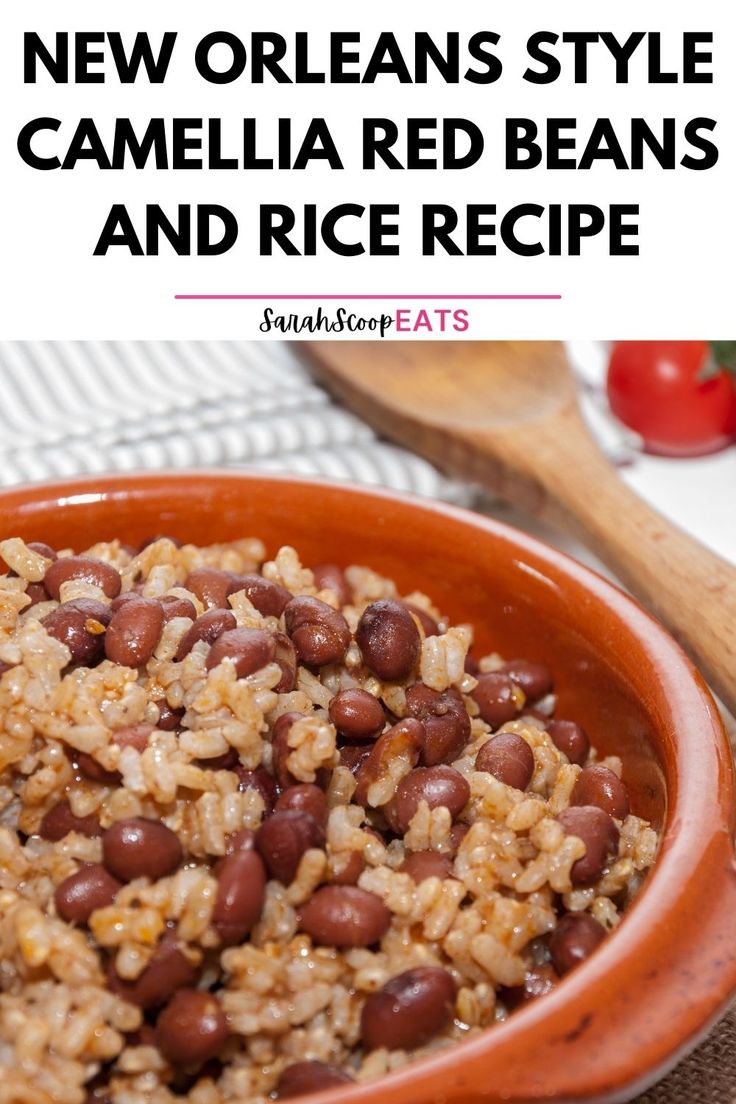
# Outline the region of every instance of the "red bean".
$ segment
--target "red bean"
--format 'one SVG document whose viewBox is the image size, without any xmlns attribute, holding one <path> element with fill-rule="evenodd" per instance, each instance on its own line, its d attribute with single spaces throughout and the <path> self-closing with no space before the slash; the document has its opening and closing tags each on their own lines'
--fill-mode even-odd
<svg viewBox="0 0 736 1104">
<path fill-rule="evenodd" d="M 391 914 L 379 897 L 372 893 L 353 886 L 330 885 L 320 888 L 302 908 L 299 918 L 300 929 L 310 935 L 315 944 L 341 948 L 367 947 L 379 941 L 389 928 L 391 921 Z"/>
<path fill-rule="evenodd" d="M 183 857 L 182 845 L 177 835 L 161 822 L 140 817 L 135 817 L 118 821 L 104 831 L 102 842 L 103 860 L 106 868 L 121 881 L 128 882 L 140 877 L 144 877 L 155 880 L 173 872 L 177 868 Z"/>
<path fill-rule="evenodd" d="M 352 1083 L 354 1079 L 345 1071 L 334 1066 L 315 1060 L 305 1060 L 293 1064 L 282 1071 L 276 1087 L 276 1100 L 282 1100 L 292 1098 L 320 1091 L 324 1091 L 337 1086 Z"/>
<path fill-rule="evenodd" d="M 73 814 L 68 801 L 62 801 L 49 810 L 42 819 L 39 830 L 41 837 L 49 841 L 58 842 L 71 832 L 76 832 L 91 838 L 99 837 L 102 833 L 97 814 L 92 814 L 82 817 L 78 817 Z"/>
<path fill-rule="evenodd" d="M 163 1056 L 173 1065 L 193 1066 L 198 1065 L 212 1058 L 218 1053 L 229 1034 L 226 1015 L 219 1000 L 211 993 L 193 989 L 180 989 L 157 1018 L 156 1035 L 158 1047 Z"/>
<path fill-rule="evenodd" d="M 410 853 L 398 869 L 402 872 L 409 874 L 413 881 L 418 884 L 431 877 L 437 877 L 443 880 L 453 875 L 452 863 L 448 856 L 431 850 L 427 850 Z"/>
<path fill-rule="evenodd" d="M 121 883 L 111 876 L 101 864 L 84 864 L 77 872 L 69 876 L 57 886 L 54 896 L 57 912 L 61 918 L 71 923 L 86 924 L 89 918 L 94 911 L 112 904 L 118 891 L 122 888 Z"/>
<path fill-rule="evenodd" d="M 339 751 L 340 761 L 340 765 L 345 767 L 355 775 L 367 760 L 371 753 L 371 744 L 366 744 L 352 745 L 348 744 L 341 747 Z"/>
<path fill-rule="evenodd" d="M 105 630 L 111 619 L 111 613 L 107 606 L 98 601 L 90 599 L 76 599 L 61 605 L 43 618 L 41 623 L 48 634 L 68 647 L 71 654 L 71 662 L 91 665 L 103 657 L 105 644 Z"/>
<path fill-rule="evenodd" d="M 263 768 L 257 768 L 253 771 L 239 765 L 234 768 L 239 780 L 238 787 L 239 791 L 244 792 L 249 789 L 257 791 L 263 799 L 267 816 L 272 812 L 278 796 L 278 789 L 275 781 L 269 773 Z"/>
<path fill-rule="evenodd" d="M 381 679 L 387 681 L 399 681 L 407 678 L 413 671 L 418 663 L 421 649 L 420 635 L 415 623 L 406 607 L 400 602 L 384 598 L 369 605 L 361 616 L 355 636 L 364 662 L 369 669 Z"/>
<path fill-rule="evenodd" d="M 182 951 L 182 947 L 174 931 L 170 930 L 164 933 L 148 964 L 138 977 L 132 980 L 123 979 L 116 973 L 113 957 L 109 961 L 107 975 L 108 988 L 125 1000 L 144 1009 L 156 1007 L 166 1002 L 172 994 L 181 988 L 195 983 L 199 972 Z"/>
<path fill-rule="evenodd" d="M 564 810 L 557 818 L 567 836 L 574 836 L 582 840 L 586 848 L 585 855 L 574 863 L 571 869 L 571 880 L 574 885 L 583 884 L 594 881 L 600 876 L 605 866 L 607 856 L 617 853 L 619 838 L 619 831 L 609 814 L 596 806 L 575 806 Z"/>
<path fill-rule="evenodd" d="M 406 704 L 409 715 L 421 721 L 425 732 L 420 760 L 426 767 L 445 762 L 450 762 L 458 758 L 470 737 L 470 719 L 461 695 L 453 688 L 440 692 L 433 690 L 420 682 L 415 684 L 406 691 Z"/>
<path fill-rule="evenodd" d="M 559 982 L 559 977 L 554 968 L 549 964 L 533 965 L 526 974 L 523 985 L 507 988 L 502 991 L 502 998 L 508 1010 L 512 1011 L 551 992 Z"/>
<path fill-rule="evenodd" d="M 124 727 L 116 731 L 112 734 L 112 742 L 123 748 L 132 747 L 141 754 L 148 745 L 152 734 L 155 730 L 151 724 L 141 723 L 136 725 Z"/>
<path fill-rule="evenodd" d="M 131 601 L 135 601 L 141 597 L 140 590 L 136 588 L 132 590 L 121 593 L 116 598 L 111 601 L 109 608 L 111 614 L 114 613 L 124 605 Z"/>
<path fill-rule="evenodd" d="M 280 617 L 293 595 L 285 588 L 256 574 L 250 574 L 238 578 L 233 593 L 243 591 L 250 602 L 263 616 L 271 616 Z"/>
<path fill-rule="evenodd" d="M 581 726 L 574 722 L 560 719 L 551 721 L 546 724 L 546 729 L 554 744 L 568 759 L 571 763 L 583 766 L 589 754 L 590 744 L 587 734 Z"/>
<path fill-rule="evenodd" d="M 383 810 L 392 830 L 401 836 L 408 830 L 410 822 L 417 810 L 421 801 L 425 801 L 430 809 L 446 807 L 454 821 L 470 799 L 470 788 L 466 779 L 454 768 L 444 765 L 429 767 L 420 767 L 413 770 L 399 782 L 394 796 Z"/>
<path fill-rule="evenodd" d="M 590 956 L 606 936 L 606 931 L 589 913 L 568 913 L 560 918 L 549 939 L 549 948 L 553 964 L 559 975 L 563 976 Z"/>
<path fill-rule="evenodd" d="M 467 834 L 469 830 L 469 825 L 462 823 L 452 825 L 449 835 L 450 850 L 449 855 L 454 858 L 464 838 Z"/>
<path fill-rule="evenodd" d="M 228 946 L 241 943 L 260 919 L 265 897 L 266 873 L 261 857 L 252 849 L 236 850 L 219 862 L 217 870 L 218 890 L 212 917 L 212 921 L 224 945 Z"/>
<path fill-rule="evenodd" d="M 274 634 L 275 653 L 274 660 L 282 669 L 282 678 L 274 688 L 275 693 L 289 693 L 295 688 L 297 675 L 297 652 L 292 642 L 284 633 L 278 632 Z"/>
<path fill-rule="evenodd" d="M 321 563 L 312 568 L 315 586 L 319 590 L 329 589 L 335 594 L 341 607 L 350 604 L 352 600 L 351 590 L 343 571 L 339 566 L 333 563 Z"/>
<path fill-rule="evenodd" d="M 126 1032 L 126 1036 L 127 1044 L 132 1047 L 143 1046 L 156 1046 L 155 1029 L 150 1023 L 143 1022 L 137 1030 L 133 1032 Z"/>
<path fill-rule="evenodd" d="M 491 672 L 478 675 L 478 686 L 470 693 L 478 706 L 481 717 L 493 730 L 515 718 L 519 714 L 515 696 L 515 684 L 508 675 L 498 672 Z"/>
<path fill-rule="evenodd" d="M 121 776 L 118 771 L 108 770 L 91 755 L 87 753 L 81 752 L 68 746 L 65 750 L 67 755 L 77 769 L 80 775 L 88 779 L 102 784 L 111 785 L 119 783 Z"/>
<path fill-rule="evenodd" d="M 330 606 L 316 598 L 303 596 L 294 598 L 287 605 L 284 612 L 286 630 L 292 640 L 300 660 L 309 667 L 319 667 L 340 662 L 344 657 L 350 642 L 350 631 L 344 617 Z"/>
<path fill-rule="evenodd" d="M 379 735 L 385 725 L 385 715 L 381 703 L 375 696 L 360 688 L 349 688 L 340 691 L 334 696 L 329 706 L 329 717 L 341 735 L 350 740 L 370 740 Z"/>
<path fill-rule="evenodd" d="M 317 785 L 309 783 L 301 783 L 285 789 L 276 802 L 275 808 L 277 812 L 295 810 L 307 813 L 322 827 L 326 826 L 328 814 L 327 800 L 324 793 Z"/>
<path fill-rule="evenodd" d="M 43 542 L 29 542 L 26 547 L 41 556 L 54 562 L 59 558 L 55 550 L 47 544 Z"/>
<path fill-rule="evenodd" d="M 185 583 L 185 588 L 193 593 L 207 609 L 218 608 L 229 609 L 228 596 L 238 588 L 238 578 L 234 573 L 209 567 L 197 568 L 189 574 Z"/>
<path fill-rule="evenodd" d="M 368 788 L 386 772 L 389 762 L 400 755 L 408 758 L 413 767 L 418 762 L 425 735 L 423 725 L 414 718 L 405 718 L 383 733 L 372 746 L 369 754 L 355 774 L 357 784 L 354 797 L 357 804 L 365 806 L 367 802 Z"/>
<path fill-rule="evenodd" d="M 198 617 L 180 640 L 175 657 L 177 661 L 182 661 L 191 651 L 195 644 L 204 641 L 209 644 L 213 644 L 224 632 L 235 629 L 238 625 L 234 614 L 229 610 L 215 608 L 207 611 Z"/>
<path fill-rule="evenodd" d="M 226 659 L 233 660 L 237 678 L 243 678 L 261 669 L 273 660 L 275 652 L 275 644 L 272 636 L 263 630 L 246 628 L 238 628 L 227 631 L 219 636 L 211 647 L 206 662 L 207 670 L 213 669 Z"/>
<path fill-rule="evenodd" d="M 531 703 L 542 699 L 554 689 L 554 682 L 552 674 L 546 665 L 521 659 L 517 659 L 504 664 L 500 670 L 509 676 L 524 692 L 527 702 Z"/>
<path fill-rule="evenodd" d="M 424 632 L 425 636 L 434 636 L 439 635 L 439 626 L 432 616 L 425 610 L 420 607 L 405 601 L 404 606 L 420 623 Z"/>
<path fill-rule="evenodd" d="M 288 744 L 288 737 L 289 731 L 295 722 L 303 719 L 305 715 L 294 711 L 290 711 L 280 716 L 274 725 L 272 735 L 273 772 L 279 785 L 284 788 L 297 783 L 297 779 L 289 772 L 286 761 L 292 750 Z"/>
<path fill-rule="evenodd" d="M 571 805 L 594 805 L 619 820 L 625 820 L 629 813 L 629 801 L 627 788 L 614 772 L 605 766 L 595 764 L 582 769 L 571 795 Z"/>
<path fill-rule="evenodd" d="M 235 748 L 230 747 L 228 751 L 217 756 L 196 760 L 197 764 L 203 769 L 216 770 L 235 770 L 239 764 L 239 755 Z"/>
<path fill-rule="evenodd" d="M 85 556 L 73 556 L 55 560 L 45 572 L 43 583 L 47 591 L 52 598 L 59 600 L 61 585 L 70 580 L 78 580 L 100 588 L 108 598 L 116 598 L 121 589 L 121 580 L 119 572 L 111 565 L 97 558 Z"/>
<path fill-rule="evenodd" d="M 325 842 L 324 829 L 308 814 L 298 810 L 288 810 L 281 812 L 276 812 L 261 824 L 256 835 L 256 847 L 267 867 L 270 876 L 288 886 L 293 880 L 302 857 L 308 849 L 323 847 Z"/>
<path fill-rule="evenodd" d="M 156 728 L 165 731 L 174 731 L 179 727 L 185 713 L 185 707 L 175 709 L 170 706 L 165 698 L 161 698 L 155 703 L 158 707 L 159 711 L 159 717 Z"/>
<path fill-rule="evenodd" d="M 197 617 L 197 611 L 190 599 L 171 594 L 162 596 L 158 600 L 163 608 L 164 618 L 164 622 L 167 623 L 175 618 L 188 618 L 194 621 Z"/>
<path fill-rule="evenodd" d="M 255 846 L 255 837 L 256 833 L 250 829 L 244 828 L 229 834 L 225 837 L 226 856 L 241 851 L 253 850 Z"/>
<path fill-rule="evenodd" d="M 470 652 L 466 656 L 464 666 L 465 672 L 476 678 L 481 674 L 480 667 L 478 662 Z"/>
<path fill-rule="evenodd" d="M 529 744 L 519 734 L 503 732 L 490 739 L 482 746 L 477 755 L 475 765 L 476 770 L 489 773 L 505 784 L 522 791 L 526 790 L 533 776 L 535 766 L 533 753 Z"/>
<path fill-rule="evenodd" d="M 29 609 L 38 604 L 47 601 L 49 597 L 43 583 L 28 583 L 25 590 L 26 595 L 30 600 L 30 605 L 25 608 Z"/>
<path fill-rule="evenodd" d="M 363 1007 L 361 1018 L 361 1036 L 364 1048 L 369 1051 L 379 1048 L 411 1050 L 427 1042 L 444 1030 L 451 1023 L 456 993 L 455 983 L 449 972 L 439 967 L 426 966 L 411 969 L 393 978 L 378 991 L 368 997 Z"/>
<path fill-rule="evenodd" d="M 330 878 L 331 883 L 337 885 L 355 885 L 365 868 L 366 864 L 362 851 L 352 851 L 348 853 L 347 861 L 340 865 L 337 869 L 333 869 Z"/>
<path fill-rule="evenodd" d="M 137 598 L 121 606 L 113 615 L 105 636 L 105 652 L 108 659 L 124 667 L 136 668 L 145 665 L 150 659 L 159 642 L 164 624 L 164 615 L 163 608 L 157 600 L 145 598 Z"/>
</svg>

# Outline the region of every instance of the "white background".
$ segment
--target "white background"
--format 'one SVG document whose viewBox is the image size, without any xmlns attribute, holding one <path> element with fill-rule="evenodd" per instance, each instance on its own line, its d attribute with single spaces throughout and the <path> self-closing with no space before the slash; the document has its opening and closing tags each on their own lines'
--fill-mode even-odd
<svg viewBox="0 0 736 1104">
<path fill-rule="evenodd" d="M 731 2 L 703 0 L 696 6 L 669 0 L 590 5 L 586 0 L 489 5 L 472 2 L 410 4 L 383 0 L 353 7 L 327 0 L 309 6 L 291 0 L 255 6 L 229 0 L 202 6 L 164 0 L 101 4 L 90 0 L 37 0 L 32 4 L 5 4 L 0 41 L 0 168 L 2 175 L 0 302 L 0 338 L 257 337 L 264 304 L 175 302 L 176 292 L 561 293 L 560 302 L 469 304 L 471 326 L 464 338 L 732 337 L 733 294 L 736 67 L 733 62 L 736 10 Z M 504 74 L 495 85 L 399 86 L 391 77 L 371 86 L 253 86 L 245 76 L 230 86 L 209 85 L 195 72 L 193 47 L 208 31 L 225 29 L 246 37 L 251 30 L 310 31 L 318 64 L 329 30 L 361 30 L 367 49 L 380 30 L 393 30 L 408 47 L 413 30 L 460 31 L 461 39 L 480 29 L 500 32 Z M 143 127 L 150 116 L 219 116 L 236 149 L 243 116 L 259 116 L 267 154 L 273 146 L 273 119 L 289 115 L 296 121 L 326 116 L 347 167 L 340 173 L 315 164 L 304 172 L 104 172 L 84 163 L 72 171 L 37 172 L 23 164 L 16 151 L 17 134 L 25 122 L 42 114 L 63 119 L 61 134 L 41 148 L 61 150 L 79 117 L 93 115 L 106 135 L 115 116 L 128 116 Z M 640 258 L 609 258 L 604 236 L 592 243 L 580 258 L 421 258 L 415 230 L 421 202 L 492 202 L 501 211 L 522 202 L 640 203 Z M 499 167 L 503 119 L 507 116 L 577 116 L 581 146 L 594 118 L 611 116 L 623 138 L 631 115 L 643 115 L 652 123 L 672 115 L 683 123 L 698 114 L 716 118 L 720 162 L 709 172 L 616 171 L 604 163 L 588 171 L 506 173 Z M 647 85 L 644 63 L 632 63 L 632 84 L 616 86 L 612 58 L 599 45 L 588 86 L 573 84 L 570 47 L 558 46 L 567 74 L 546 88 L 522 81 L 527 36 L 538 30 L 611 30 L 622 40 L 633 30 L 661 30 L 667 67 L 677 68 L 683 30 L 714 31 L 714 85 Z M 252 233 L 258 203 L 272 201 L 289 203 L 398 202 L 402 209 L 401 258 L 259 258 Z M 22 34 L 77 29 L 152 33 L 177 30 L 179 35 L 166 84 L 121 86 L 108 56 L 105 85 L 57 86 L 44 73 L 35 87 L 22 83 Z M 168 250 L 159 257 L 130 258 L 121 249 L 102 259 L 91 255 L 110 206 L 118 201 L 138 215 L 148 201 L 174 211 L 177 203 L 218 202 L 238 213 L 242 233 L 236 249 L 218 258 L 179 258 Z M 481 125 L 487 137 L 486 156 L 476 168 L 461 173 L 360 171 L 359 118 L 383 115 L 400 120 L 409 116 L 466 116 Z M 362 313 L 376 313 L 381 304 L 359 306 Z"/>
</svg>

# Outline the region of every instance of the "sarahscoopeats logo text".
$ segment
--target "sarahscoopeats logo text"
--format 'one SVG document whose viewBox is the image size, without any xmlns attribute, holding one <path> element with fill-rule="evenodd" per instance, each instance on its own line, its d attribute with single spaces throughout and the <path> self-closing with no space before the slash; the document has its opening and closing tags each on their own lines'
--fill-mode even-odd
<svg viewBox="0 0 736 1104">
<path fill-rule="evenodd" d="M 376 315 L 362 315 L 344 308 L 339 308 L 334 312 L 326 312 L 320 305 L 315 313 L 280 313 L 272 307 L 265 308 L 259 330 L 264 333 L 275 331 L 282 333 L 370 333 L 383 338 L 392 332 L 424 334 L 429 333 L 466 332 L 470 326 L 468 310 L 462 309 L 436 308 L 404 308 Z"/>
</svg>

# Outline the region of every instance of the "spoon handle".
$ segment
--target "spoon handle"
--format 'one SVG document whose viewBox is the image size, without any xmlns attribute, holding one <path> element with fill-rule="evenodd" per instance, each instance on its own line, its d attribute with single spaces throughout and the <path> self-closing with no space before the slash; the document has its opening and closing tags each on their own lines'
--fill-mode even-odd
<svg viewBox="0 0 736 1104">
<path fill-rule="evenodd" d="M 599 450 L 584 423 L 576 402 L 570 401 L 551 417 L 540 422 L 527 434 L 518 432 L 494 433 L 492 444 L 476 436 L 475 449 L 485 452 L 493 467 L 492 484 L 498 489 L 498 461 L 510 479 L 521 479 L 520 493 L 535 513 L 571 531 L 605 563 L 634 595 L 653 611 L 681 644 L 732 713 L 736 713 L 736 568 L 666 519 L 627 486 Z"/>
</svg>

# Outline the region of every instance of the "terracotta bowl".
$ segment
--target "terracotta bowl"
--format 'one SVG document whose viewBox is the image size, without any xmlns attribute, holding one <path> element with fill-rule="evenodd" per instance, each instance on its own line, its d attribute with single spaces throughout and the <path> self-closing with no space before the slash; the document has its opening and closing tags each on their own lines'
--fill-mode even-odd
<svg viewBox="0 0 736 1104">
<path fill-rule="evenodd" d="M 363 562 L 395 578 L 402 589 L 423 588 L 452 619 L 473 621 L 480 648 L 547 661 L 554 670 L 561 713 L 585 724 L 599 750 L 622 755 L 634 812 L 653 820 L 663 839 L 657 863 L 635 905 L 601 949 L 548 996 L 473 1039 L 369 1084 L 322 1096 L 346 1104 L 369 1104 L 378 1094 L 383 1104 L 492 1104 L 503 1101 L 624 1101 L 662 1076 L 705 1031 L 736 989 L 736 874 L 733 845 L 734 801 L 731 753 L 715 706 L 702 680 L 676 644 L 645 611 L 613 586 L 567 557 L 510 528 L 457 509 L 373 491 L 289 479 L 216 472 L 116 476 L 12 490 L 0 495 L 0 532 L 79 549 L 97 540 L 119 537 L 134 543 L 159 532 L 203 544 L 249 534 L 263 537 L 271 554 L 282 542 L 296 545 L 305 561 Z"/>
</svg>

